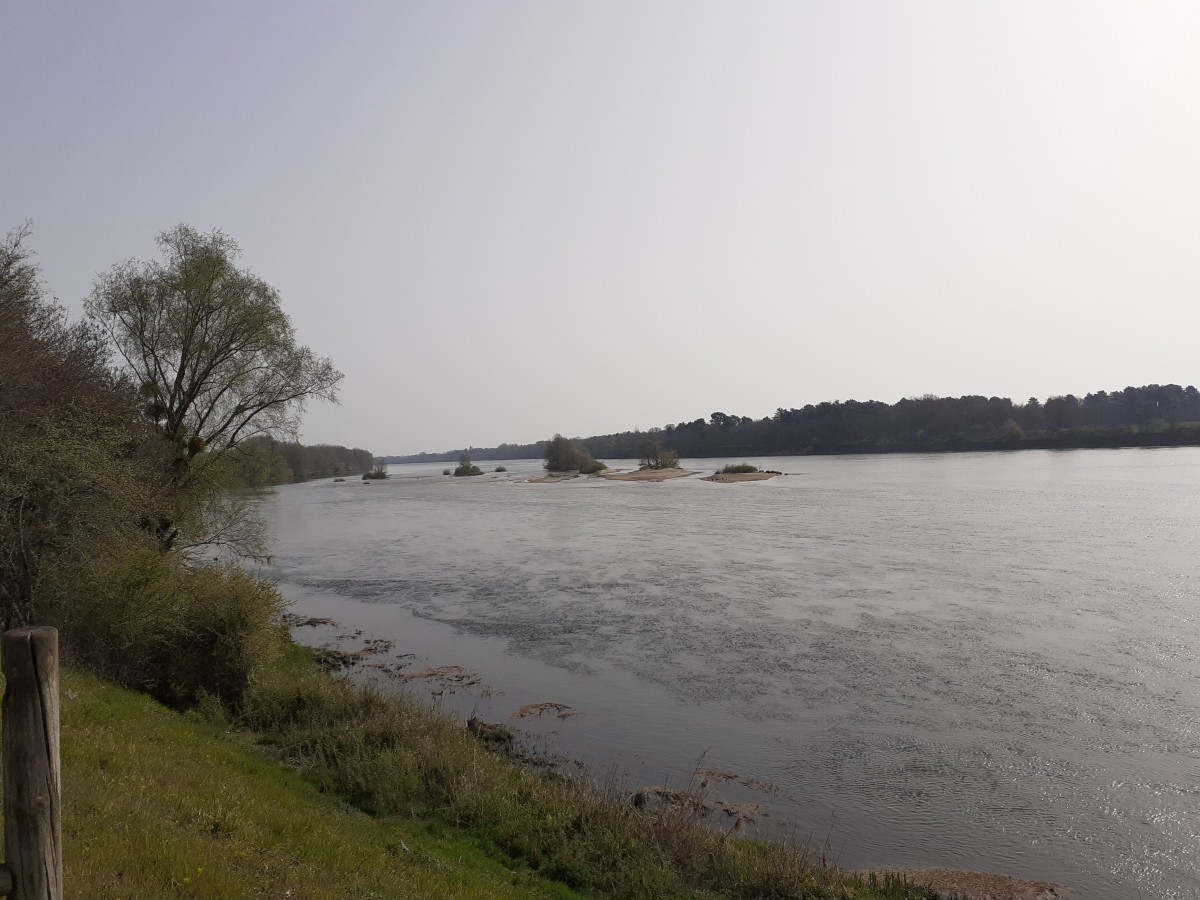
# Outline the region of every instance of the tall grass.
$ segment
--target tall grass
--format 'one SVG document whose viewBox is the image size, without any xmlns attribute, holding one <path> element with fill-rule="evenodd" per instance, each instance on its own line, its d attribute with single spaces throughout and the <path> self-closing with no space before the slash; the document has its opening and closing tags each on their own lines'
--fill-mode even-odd
<svg viewBox="0 0 1200 900">
<path fill-rule="evenodd" d="M 243 725 L 263 735 L 279 758 L 296 767 L 324 790 L 343 796 L 375 815 L 430 818 L 455 831 L 466 831 L 506 860 L 579 891 L 621 898 L 715 896 L 733 898 L 936 898 L 936 892 L 906 884 L 898 877 L 881 880 L 843 873 L 801 848 L 737 838 L 717 833 L 700 823 L 699 804 L 673 803 L 652 810 L 636 808 L 618 787 L 531 773 L 491 754 L 452 718 L 407 697 L 393 695 L 319 672 L 297 647 L 284 664 L 255 682 L 237 716 Z"/>
</svg>

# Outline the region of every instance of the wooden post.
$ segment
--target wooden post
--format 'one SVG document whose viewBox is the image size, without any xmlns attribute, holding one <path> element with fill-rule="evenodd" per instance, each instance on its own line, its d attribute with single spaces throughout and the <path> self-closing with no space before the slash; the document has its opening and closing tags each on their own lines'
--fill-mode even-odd
<svg viewBox="0 0 1200 900">
<path fill-rule="evenodd" d="M 2 704 L 3 724 L 4 845 L 5 865 L 14 883 L 9 896 L 18 900 L 62 900 L 63 890 L 60 809 L 60 759 L 58 657 L 58 632 L 49 626 L 11 629 L 0 640 L 0 659 L 6 683 Z"/>
</svg>

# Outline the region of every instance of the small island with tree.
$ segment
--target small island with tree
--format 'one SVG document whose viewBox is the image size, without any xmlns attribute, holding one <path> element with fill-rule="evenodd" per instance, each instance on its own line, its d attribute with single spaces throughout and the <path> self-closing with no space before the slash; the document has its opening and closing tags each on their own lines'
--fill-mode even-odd
<svg viewBox="0 0 1200 900">
<path fill-rule="evenodd" d="M 381 459 L 377 459 L 372 469 L 362 475 L 362 480 L 386 480 L 389 476 L 387 464 Z"/>
<path fill-rule="evenodd" d="M 603 462 L 595 459 L 587 451 L 575 446 L 570 440 L 557 433 L 545 445 L 543 453 L 546 475 L 528 480 L 533 483 L 552 483 L 583 475 L 592 475 L 604 472 L 607 468 Z"/>
<path fill-rule="evenodd" d="M 738 464 L 726 464 L 722 469 L 718 470 L 712 475 L 701 480 L 722 483 L 729 483 L 766 480 L 781 475 L 781 472 L 772 470 L 761 470 L 755 465 L 744 463 Z"/>
<path fill-rule="evenodd" d="M 664 448 L 660 428 L 652 428 L 647 434 L 642 450 L 639 469 L 633 472 L 612 473 L 604 476 L 610 480 L 659 482 L 672 478 L 690 476 L 696 472 L 681 468 L 679 464 L 679 456 L 676 451 Z"/>
<path fill-rule="evenodd" d="M 481 475 L 482 471 L 471 462 L 468 454 L 464 452 L 459 456 L 459 464 L 452 474 L 456 477 L 473 476 Z"/>
</svg>

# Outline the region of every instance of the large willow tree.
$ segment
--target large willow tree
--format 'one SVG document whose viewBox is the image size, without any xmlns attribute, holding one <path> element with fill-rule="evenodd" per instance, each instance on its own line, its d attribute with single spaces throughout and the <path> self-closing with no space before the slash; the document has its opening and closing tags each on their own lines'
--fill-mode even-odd
<svg viewBox="0 0 1200 900">
<path fill-rule="evenodd" d="M 336 401 L 336 389 L 343 376 L 330 361 L 297 344 L 291 322 L 281 308 L 278 292 L 262 279 L 235 264 L 241 254 L 238 245 L 219 230 L 204 234 L 184 224 L 159 234 L 161 261 L 125 261 L 99 277 L 85 306 L 90 317 L 102 327 L 141 386 L 147 414 L 178 447 L 181 463 L 177 476 L 182 482 L 192 475 L 192 465 L 200 456 L 212 461 L 255 435 L 295 436 L 306 400 L 313 397 Z"/>
<path fill-rule="evenodd" d="M 295 437 L 306 401 L 315 397 L 336 402 L 336 389 L 343 376 L 330 361 L 297 344 L 290 320 L 281 307 L 278 292 L 262 279 L 236 264 L 241 254 L 237 243 L 219 231 L 204 233 L 184 224 L 158 235 L 161 260 L 122 262 L 98 277 L 86 305 L 87 314 L 111 339 L 113 346 L 138 383 L 146 414 L 177 449 L 171 477 L 181 495 L 198 491 L 204 502 L 190 504 L 192 509 L 216 512 L 223 502 L 213 487 L 227 456 L 249 438 L 260 435 Z M 175 546 L 179 532 L 178 521 L 163 521 L 159 528 L 164 545 Z M 193 538 L 207 544 L 204 526 L 191 526 Z M 219 528 L 229 535 L 228 521 Z"/>
</svg>

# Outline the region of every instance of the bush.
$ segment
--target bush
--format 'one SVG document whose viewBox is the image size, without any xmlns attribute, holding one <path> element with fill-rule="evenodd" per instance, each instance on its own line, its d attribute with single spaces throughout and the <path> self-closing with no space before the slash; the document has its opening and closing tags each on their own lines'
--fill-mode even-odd
<svg viewBox="0 0 1200 900">
<path fill-rule="evenodd" d="M 256 675 L 276 662 L 288 637 L 280 619 L 285 602 L 273 586 L 232 565 L 187 567 L 176 557 L 144 549 L 92 571 L 93 588 L 59 622 L 66 654 L 75 662 L 118 684 L 143 691 L 175 709 L 193 706 L 209 694 L 230 708 L 238 706 Z"/>
<path fill-rule="evenodd" d="M 555 434 L 553 438 L 546 443 L 544 450 L 544 467 L 547 471 L 556 472 L 578 471 L 582 474 L 593 474 L 605 468 L 605 464 L 597 460 L 586 451 L 575 446 L 560 434 Z"/>
<path fill-rule="evenodd" d="M 457 477 L 482 475 L 482 472 L 478 467 L 472 464 L 467 453 L 460 454 L 458 467 L 454 470 L 453 475 Z"/>
<path fill-rule="evenodd" d="M 381 479 L 388 478 L 388 463 L 379 460 L 369 472 L 362 473 L 362 478 L 367 479 Z"/>
<path fill-rule="evenodd" d="M 502 473 L 507 471 L 506 467 L 501 465 L 502 466 L 497 466 L 494 471 L 497 473 Z"/>
<path fill-rule="evenodd" d="M 452 474 L 452 470 L 448 468 L 447 468 L 442 471 L 442 474 L 446 476 L 450 476 Z"/>
<path fill-rule="evenodd" d="M 744 463 L 735 465 L 731 464 L 725 465 L 719 474 L 741 474 L 756 473 L 760 471 L 756 466 Z"/>
</svg>

